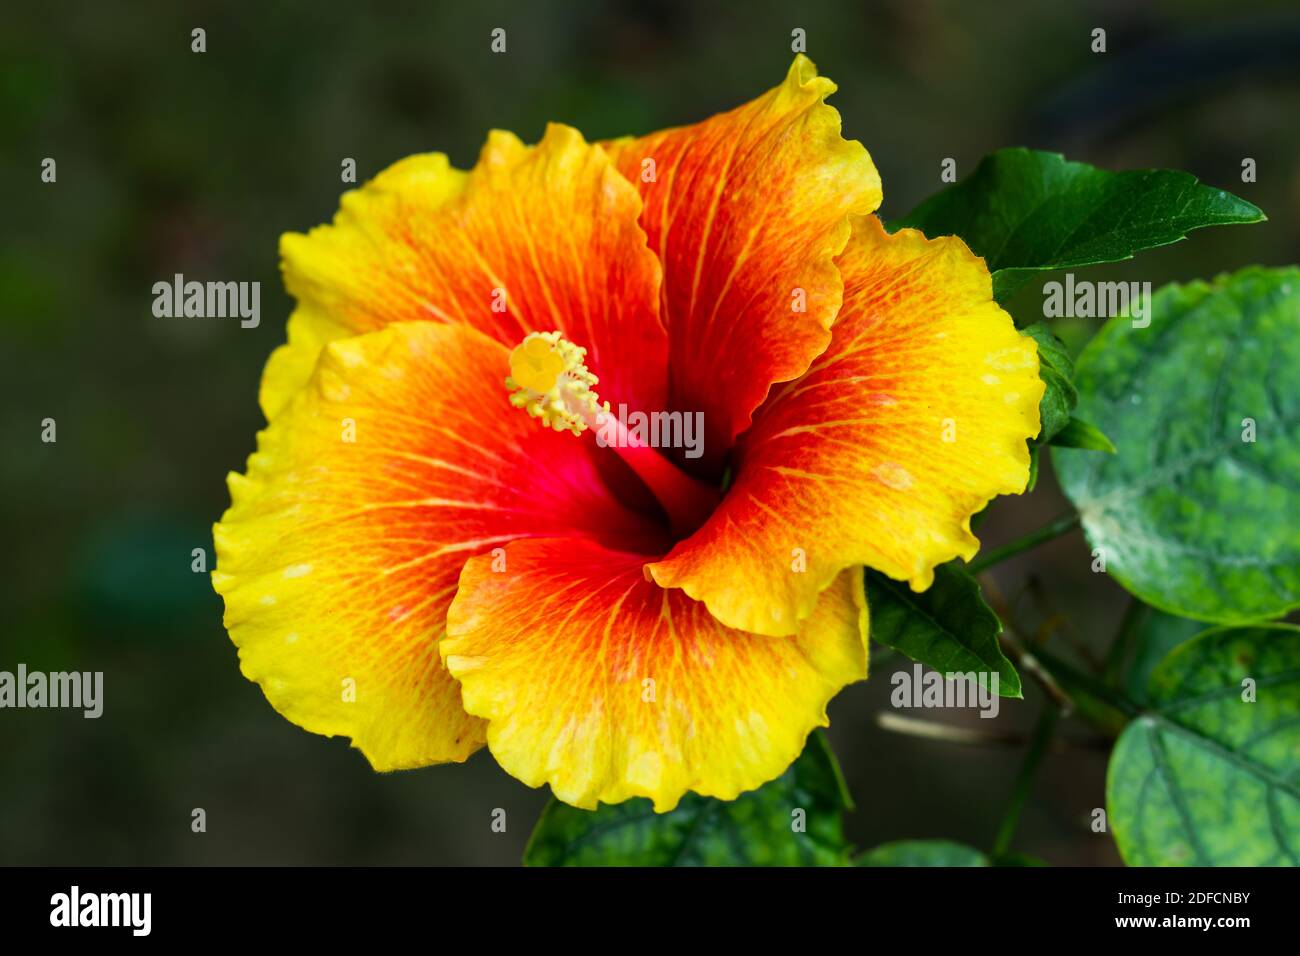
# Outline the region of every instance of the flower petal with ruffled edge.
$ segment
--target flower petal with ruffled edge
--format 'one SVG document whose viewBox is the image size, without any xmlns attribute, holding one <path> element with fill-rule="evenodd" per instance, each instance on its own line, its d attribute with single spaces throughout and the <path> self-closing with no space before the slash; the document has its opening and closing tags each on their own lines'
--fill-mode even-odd
<svg viewBox="0 0 1300 956">
<path fill-rule="evenodd" d="M 491 132 L 475 168 L 468 174 L 453 169 L 443 154 L 416 155 L 396 163 L 360 189 L 345 193 L 333 224 L 281 238 L 282 265 L 286 286 L 299 303 L 289 322 L 288 342 L 271 356 L 261 388 L 261 404 L 270 421 L 307 380 L 324 342 L 402 321 L 465 322 L 510 347 L 530 332 L 558 330 L 588 350 L 588 366 L 600 379 L 601 398 L 646 411 L 662 410 L 667 396 L 667 337 L 658 313 L 660 268 L 638 223 L 642 202 L 599 146 L 587 144 L 575 129 L 552 123 L 540 143 L 528 148 L 509 132 Z"/>
<path fill-rule="evenodd" d="M 640 189 L 645 205 L 640 221 L 664 269 L 663 308 L 669 330 L 672 409 L 704 414 L 703 464 L 715 470 L 774 383 L 796 378 L 825 348 L 841 301 L 842 281 L 832 259 L 844 249 L 850 233 L 848 214 L 873 212 L 881 203 L 881 180 L 864 146 L 841 138 L 839 113 L 824 101 L 837 87 L 800 54 L 782 84 L 748 104 L 696 124 L 605 144 L 623 174 Z"/>
<path fill-rule="evenodd" d="M 775 389 L 737 448 L 734 483 L 708 523 L 648 569 L 659 585 L 681 588 L 729 626 L 773 636 L 794 633 L 817 606 L 819 593 L 846 567 L 865 564 L 922 590 L 931 585 L 934 566 L 957 556 L 969 560 L 979 548 L 968 522 L 993 496 L 1023 492 L 1030 472 L 1026 441 L 1039 432 L 1038 404 L 1043 392 L 1034 342 L 1016 331 L 1011 318 L 994 301 L 986 264 L 954 236 L 929 240 L 913 229 L 888 236 L 876 217 L 855 218 L 853 238 L 837 262 L 845 280 L 844 302 L 828 349 L 801 379 Z"/>
<path fill-rule="evenodd" d="M 661 548 L 655 528 L 614 501 L 573 436 L 544 429 L 510 406 L 502 381 L 508 367 L 508 349 L 465 325 L 399 323 L 370 334 L 335 341 L 325 347 L 312 380 L 261 434 L 245 475 L 230 475 L 231 506 L 213 531 L 218 555 L 213 585 L 226 601 L 225 621 L 247 677 L 260 684 L 272 705 L 291 721 L 314 733 L 349 736 L 379 771 L 464 759 L 484 741 L 482 721 L 463 712 L 458 686 L 442 664 L 437 647 L 463 564 L 472 554 L 500 560 L 492 551 L 520 537 L 574 535 L 618 541 L 623 548 Z"/>
<path fill-rule="evenodd" d="M 772 639 L 727 628 L 679 590 L 664 590 L 645 579 L 642 556 L 611 550 L 591 540 L 529 539 L 506 545 L 507 570 L 495 572 L 489 557 L 467 561 L 448 618 L 448 634 L 439 646 L 450 672 L 461 682 L 465 710 L 488 720 L 487 744 L 503 769 L 532 787 L 548 783 L 559 800 L 585 809 L 642 795 L 651 798 L 658 813 L 672 809 L 687 790 L 728 800 L 779 775 L 801 751 L 810 730 L 827 724 L 825 705 L 843 685 L 865 678 L 867 615 L 860 569 L 848 572 L 826 589 L 798 636 Z"/>
</svg>

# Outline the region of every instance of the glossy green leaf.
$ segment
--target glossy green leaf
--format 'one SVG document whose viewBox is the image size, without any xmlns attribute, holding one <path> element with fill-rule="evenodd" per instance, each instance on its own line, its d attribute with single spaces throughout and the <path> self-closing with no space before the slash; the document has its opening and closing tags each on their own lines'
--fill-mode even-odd
<svg viewBox="0 0 1300 956">
<path fill-rule="evenodd" d="M 1072 382 L 1074 371 L 1073 363 L 1064 345 L 1044 323 L 1037 323 L 1022 330 L 1024 334 L 1034 339 L 1038 347 L 1040 377 L 1046 386 L 1039 407 L 1041 425 L 1039 435 L 1029 442 L 1030 470 L 1026 491 L 1031 492 L 1036 486 L 1039 470 L 1041 448 L 1070 423 L 1072 411 L 1077 403 L 1077 393 Z"/>
<path fill-rule="evenodd" d="M 1002 623 L 984 601 L 974 578 L 952 562 L 936 568 L 934 584 L 924 592 L 913 592 L 906 583 L 895 581 L 872 570 L 866 570 L 867 596 L 871 619 L 871 637 L 942 674 L 976 672 L 983 684 L 986 674 L 997 673 L 999 696 L 1018 698 L 1022 696 L 1020 679 L 1013 665 L 1002 652 L 998 639 Z"/>
<path fill-rule="evenodd" d="M 1109 438 L 1097 427 L 1087 422 L 1072 417 L 1063 429 L 1051 438 L 1051 444 L 1060 447 L 1097 451 L 1113 454 L 1118 451 Z"/>
<path fill-rule="evenodd" d="M 1039 445 L 1031 441 L 1028 447 L 1030 456 L 1029 469 L 1029 475 L 1026 487 L 1026 493 L 1032 492 L 1035 489 L 1039 472 L 1039 461 L 1041 449 Z"/>
<path fill-rule="evenodd" d="M 1147 689 L 1151 712 L 1132 721 L 1118 740 L 1108 769 L 1107 802 L 1110 827 L 1123 858 L 1129 865 L 1271 866 L 1300 864 L 1300 628 L 1284 625 L 1213 629 L 1176 648 L 1153 672 Z"/>
<path fill-rule="evenodd" d="M 1145 602 L 1180 616 L 1221 623 L 1243 623 L 1279 616 L 1300 604 L 1300 389 L 1295 388 L 1300 361 L 1300 269 L 1251 269 L 1215 281 L 1166 286 L 1154 296 L 1148 327 L 1135 328 L 1130 319 L 1112 318 L 1079 357 L 1075 379 L 1080 397 L 1077 413 L 1112 437 L 1119 453 L 1105 456 L 1057 447 L 1052 456 L 1063 488 L 1078 509 L 1089 540 L 1104 556 L 1108 573 Z"/>
<path fill-rule="evenodd" d="M 530 866 L 833 866 L 846 864 L 850 849 L 843 839 L 842 813 L 852 805 L 837 764 L 821 732 L 813 732 L 802 755 L 777 779 L 730 802 L 688 794 L 673 811 L 656 815 L 649 800 L 637 799 L 587 812 L 552 800 L 542 815 L 526 849 L 524 863 Z"/>
<path fill-rule="evenodd" d="M 987 867 L 990 863 L 983 853 L 962 844 L 941 840 L 916 840 L 886 843 L 865 852 L 855 861 L 857 865 L 870 867 Z"/>
<path fill-rule="evenodd" d="M 1131 258 L 1136 252 L 1177 242 L 1192 230 L 1206 226 L 1258 222 L 1266 217 L 1257 207 L 1225 191 L 1202 184 L 1187 172 L 1168 170 L 1110 172 L 1051 153 L 1013 147 L 987 155 L 970 175 L 927 200 L 891 228 L 906 226 L 920 229 L 928 236 L 956 234 L 986 261 L 993 275 L 994 297 L 1003 302 L 1036 272 L 1085 266 Z"/>
<path fill-rule="evenodd" d="M 1035 441 L 1040 444 L 1045 443 L 1067 426 L 1078 399 L 1077 392 L 1073 383 L 1074 365 L 1064 345 L 1044 323 L 1037 323 L 1022 330 L 1024 334 L 1034 339 L 1038 347 L 1040 377 L 1046 385 L 1040 404 L 1041 430 Z"/>
</svg>

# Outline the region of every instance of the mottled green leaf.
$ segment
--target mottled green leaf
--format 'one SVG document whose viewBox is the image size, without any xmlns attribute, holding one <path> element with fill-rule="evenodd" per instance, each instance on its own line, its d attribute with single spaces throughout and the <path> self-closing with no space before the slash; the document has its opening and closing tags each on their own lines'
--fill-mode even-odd
<svg viewBox="0 0 1300 956">
<path fill-rule="evenodd" d="M 872 570 L 865 571 L 872 638 L 943 674 L 976 672 L 984 684 L 985 674 L 998 673 L 999 696 L 1018 698 L 1022 696 L 1020 679 L 1014 667 L 1002 652 L 998 639 L 1002 623 L 984 601 L 974 578 L 952 562 L 936 568 L 934 584 L 924 592 L 913 592 L 906 583 L 898 582 Z"/>
<path fill-rule="evenodd" d="M 982 867 L 990 865 L 984 853 L 962 844 L 943 840 L 913 840 L 885 843 L 865 852 L 855 861 L 858 866 L 873 867 Z"/>
<path fill-rule="evenodd" d="M 1258 222 L 1266 218 L 1257 207 L 1223 190 L 1204 185 L 1187 172 L 1168 170 L 1110 172 L 1082 163 L 1066 161 L 1062 155 L 1013 147 L 987 155 L 972 174 L 932 197 L 890 227 L 915 226 L 931 237 L 953 234 L 962 238 L 976 254 L 984 257 L 993 276 L 994 296 L 1003 302 L 1036 272 L 1079 267 L 1131 258 L 1136 252 L 1173 243 L 1194 229 L 1214 225 Z"/>
<path fill-rule="evenodd" d="M 821 732 L 811 734 L 803 754 L 777 779 L 730 802 L 687 794 L 673 811 L 656 815 L 649 800 L 637 799 L 587 812 L 552 800 L 542 815 L 526 849 L 524 863 L 530 866 L 832 866 L 846 863 L 850 849 L 843 839 L 842 813 L 852 805 L 837 764 Z"/>
<path fill-rule="evenodd" d="M 1106 783 L 1109 824 L 1123 858 L 1130 865 L 1272 866 L 1300 864 L 1300 629 L 1283 624 L 1210 630 L 1173 650 L 1153 672 L 1147 689 L 1151 711 L 1128 724 L 1112 754 Z"/>
<path fill-rule="evenodd" d="M 1118 454 L 1102 455 L 1057 448 L 1052 456 L 1063 488 L 1079 510 L 1088 539 L 1105 554 L 1106 570 L 1144 602 L 1181 616 L 1222 623 L 1244 623 L 1281 615 L 1300 604 L 1300 389 L 1295 388 L 1300 361 L 1300 269 L 1251 269 L 1214 281 L 1164 287 L 1153 298 L 1149 326 L 1136 329 L 1128 318 L 1111 319 L 1080 356 L 1074 380 L 1080 394 L 1078 413 L 1113 438 Z"/>
<path fill-rule="evenodd" d="M 1117 450 L 1109 438 L 1098 427 L 1072 416 L 1066 426 L 1051 438 L 1051 444 L 1060 447 L 1104 452 L 1114 454 Z"/>
</svg>

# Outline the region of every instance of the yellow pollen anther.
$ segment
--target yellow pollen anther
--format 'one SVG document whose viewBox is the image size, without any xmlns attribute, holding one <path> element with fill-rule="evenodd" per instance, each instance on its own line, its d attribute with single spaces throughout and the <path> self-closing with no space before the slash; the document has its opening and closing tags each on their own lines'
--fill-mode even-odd
<svg viewBox="0 0 1300 956">
<path fill-rule="evenodd" d="M 545 333 L 530 333 L 510 354 L 509 361 L 511 374 L 504 382 L 511 391 L 510 402 L 557 431 L 569 430 L 577 436 L 590 427 L 599 413 L 609 411 L 609 403 L 601 404 L 592 389 L 598 380 L 584 365 L 586 350 L 564 339 L 559 331 Z"/>
</svg>

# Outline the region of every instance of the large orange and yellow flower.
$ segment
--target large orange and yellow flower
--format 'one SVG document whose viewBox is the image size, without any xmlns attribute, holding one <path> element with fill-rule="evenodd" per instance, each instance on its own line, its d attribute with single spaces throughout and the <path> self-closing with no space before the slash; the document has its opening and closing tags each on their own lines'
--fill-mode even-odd
<svg viewBox="0 0 1300 956">
<path fill-rule="evenodd" d="M 283 275 L 298 305 L 264 375 L 260 401 L 269 422 L 243 475 L 230 475 L 231 506 L 214 530 L 219 563 L 213 576 L 244 671 L 284 716 L 313 733 L 347 735 L 379 771 L 463 760 L 485 743 L 508 773 L 582 808 L 646 795 L 663 812 L 689 791 L 729 799 L 780 774 L 798 754 L 835 692 L 867 675 L 866 565 L 925 589 L 937 564 L 977 551 L 968 520 L 993 496 L 1024 491 L 1041 392 L 1035 347 L 992 300 L 989 271 L 958 239 L 886 232 L 876 217 L 881 181 L 864 147 L 841 137 L 839 116 L 824 100 L 836 88 L 800 56 L 781 85 L 751 103 L 695 125 L 597 145 L 556 124 L 531 148 L 508 133 L 492 132 L 473 171 L 456 171 L 440 153 L 408 157 L 344 198 L 334 224 L 282 239 Z M 694 447 L 656 447 L 657 432 L 623 427 L 640 413 L 665 426 L 703 422 Z"/>
</svg>

